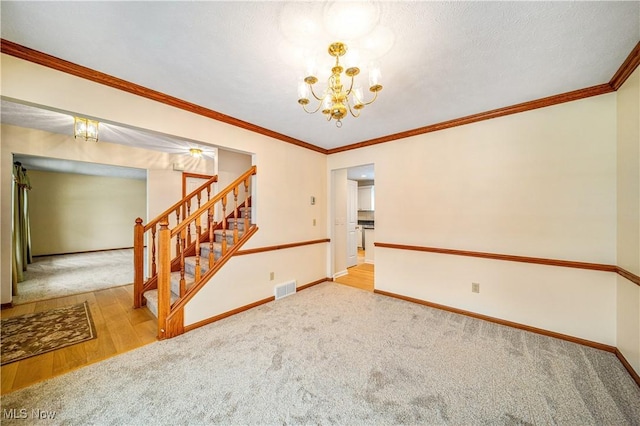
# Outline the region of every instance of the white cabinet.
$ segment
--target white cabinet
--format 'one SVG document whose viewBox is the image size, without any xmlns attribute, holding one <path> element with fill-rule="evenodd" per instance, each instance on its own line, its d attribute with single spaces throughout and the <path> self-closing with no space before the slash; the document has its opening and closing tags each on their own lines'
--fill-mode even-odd
<svg viewBox="0 0 640 426">
<path fill-rule="evenodd" d="M 375 210 L 375 205 L 374 186 L 362 186 L 358 188 L 358 210 L 367 210 L 371 211 Z"/>
</svg>

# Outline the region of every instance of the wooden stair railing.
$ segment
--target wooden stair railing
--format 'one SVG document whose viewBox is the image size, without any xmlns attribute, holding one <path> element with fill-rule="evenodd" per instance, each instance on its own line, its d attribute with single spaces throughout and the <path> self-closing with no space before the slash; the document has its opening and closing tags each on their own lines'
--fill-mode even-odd
<svg viewBox="0 0 640 426">
<path fill-rule="evenodd" d="M 197 202 L 197 208 L 201 207 L 203 197 L 206 190 L 206 201 L 210 201 L 213 191 L 213 185 L 218 181 L 218 175 L 212 177 L 197 188 L 170 207 L 146 225 L 143 225 L 143 221 L 140 217 L 136 219 L 134 227 L 134 307 L 139 309 L 143 304 L 143 293 L 148 290 L 155 287 L 155 283 L 157 280 L 157 269 L 156 256 L 158 253 L 157 233 L 160 222 L 164 219 L 168 221 L 171 215 L 175 213 L 175 219 L 177 224 L 190 215 L 192 203 Z M 149 251 L 148 255 L 149 261 L 148 270 L 149 276 L 145 281 L 144 274 L 144 269 L 145 257 L 144 253 L 145 245 L 145 238 L 147 241 L 146 245 Z M 190 238 L 191 228 L 188 228 L 189 240 Z"/>
<path fill-rule="evenodd" d="M 157 276 L 148 281 L 149 285 L 156 285 L 158 292 L 158 338 L 162 339 L 176 336 L 184 332 L 184 307 L 235 253 L 258 229 L 256 225 L 250 223 L 248 209 L 244 209 L 244 214 L 241 218 L 238 200 L 239 192 L 244 189 L 245 202 L 248 207 L 251 178 L 258 170 L 254 166 L 221 191 L 170 230 L 167 216 L 160 218 L 158 235 L 158 267 Z M 216 260 L 214 252 L 214 232 L 219 226 L 216 216 L 216 206 L 221 206 L 222 240 L 220 257 Z M 185 273 L 185 257 L 193 253 L 195 257 L 195 280 L 189 289 L 186 288 Z M 180 272 L 179 298 L 171 304 L 171 273 L 174 269 Z M 202 274 L 200 249 L 202 244 L 209 244 L 209 256 L 203 261 L 207 263 L 208 269 Z M 234 198 L 231 216 L 233 226 L 229 229 L 227 210 L 229 194 Z M 176 255 L 172 258 L 172 240 L 176 239 Z M 243 233 L 240 238 L 238 228 L 239 219 L 243 222 Z M 233 244 L 229 247 L 227 241 L 227 232 L 231 233 Z M 190 242 L 190 230 L 193 225 L 195 238 Z M 203 216 L 207 224 L 203 229 Z M 144 291 L 148 290 L 144 285 Z"/>
</svg>

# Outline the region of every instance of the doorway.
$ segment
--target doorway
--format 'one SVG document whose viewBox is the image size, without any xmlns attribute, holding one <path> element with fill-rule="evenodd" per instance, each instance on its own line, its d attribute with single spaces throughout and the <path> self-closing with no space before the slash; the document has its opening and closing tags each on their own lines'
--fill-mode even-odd
<svg viewBox="0 0 640 426">
<path fill-rule="evenodd" d="M 13 159 L 20 162 L 27 171 L 31 183 L 29 193 L 29 214 L 32 260 L 17 285 L 12 304 L 19 304 L 88 292 L 129 284 L 133 275 L 131 241 L 132 217 L 145 216 L 146 204 L 146 170 L 140 169 L 16 154 Z"/>
<path fill-rule="evenodd" d="M 375 208 L 375 176 L 373 163 L 341 169 L 332 170 L 331 175 L 332 203 L 331 215 L 332 231 L 331 242 L 332 252 L 332 276 L 335 282 L 373 291 L 374 272 Z"/>
</svg>

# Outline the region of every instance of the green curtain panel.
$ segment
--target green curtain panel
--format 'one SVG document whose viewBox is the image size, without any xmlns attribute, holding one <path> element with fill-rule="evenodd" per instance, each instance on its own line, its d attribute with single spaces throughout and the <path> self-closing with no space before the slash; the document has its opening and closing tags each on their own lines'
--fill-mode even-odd
<svg viewBox="0 0 640 426">
<path fill-rule="evenodd" d="M 31 188 L 26 169 L 22 167 L 21 163 L 15 162 L 13 168 L 13 211 L 12 234 L 13 247 L 12 258 L 12 286 L 14 295 L 18 294 L 18 290 L 17 283 L 24 280 L 24 273 L 27 269 L 27 264 L 32 263 L 31 242 L 28 207 L 28 192 Z"/>
</svg>

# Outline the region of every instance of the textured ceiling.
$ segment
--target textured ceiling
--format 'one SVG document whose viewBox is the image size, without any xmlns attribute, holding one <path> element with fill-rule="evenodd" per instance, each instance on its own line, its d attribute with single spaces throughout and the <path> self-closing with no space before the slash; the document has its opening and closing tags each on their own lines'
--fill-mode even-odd
<svg viewBox="0 0 640 426">
<path fill-rule="evenodd" d="M 335 26 L 329 18 L 344 4 L 318 2 L 26 2 L 1 1 L 2 38 L 196 104 L 312 144 L 329 149 L 405 131 L 456 118 L 608 82 L 640 39 L 640 2 L 375 2 L 377 29 L 368 35 L 383 35 L 377 47 L 364 51 L 363 57 L 378 60 L 382 70 L 384 88 L 375 104 L 365 108 L 360 119 L 347 118 L 340 129 L 320 115 L 306 115 L 297 103 L 297 82 L 305 73 L 300 48 L 314 49 L 326 60 L 326 46 L 352 25 Z M 310 38 L 299 34 L 300 23 L 316 29 Z M 368 38 L 344 38 L 352 46 L 364 46 Z"/>
</svg>

